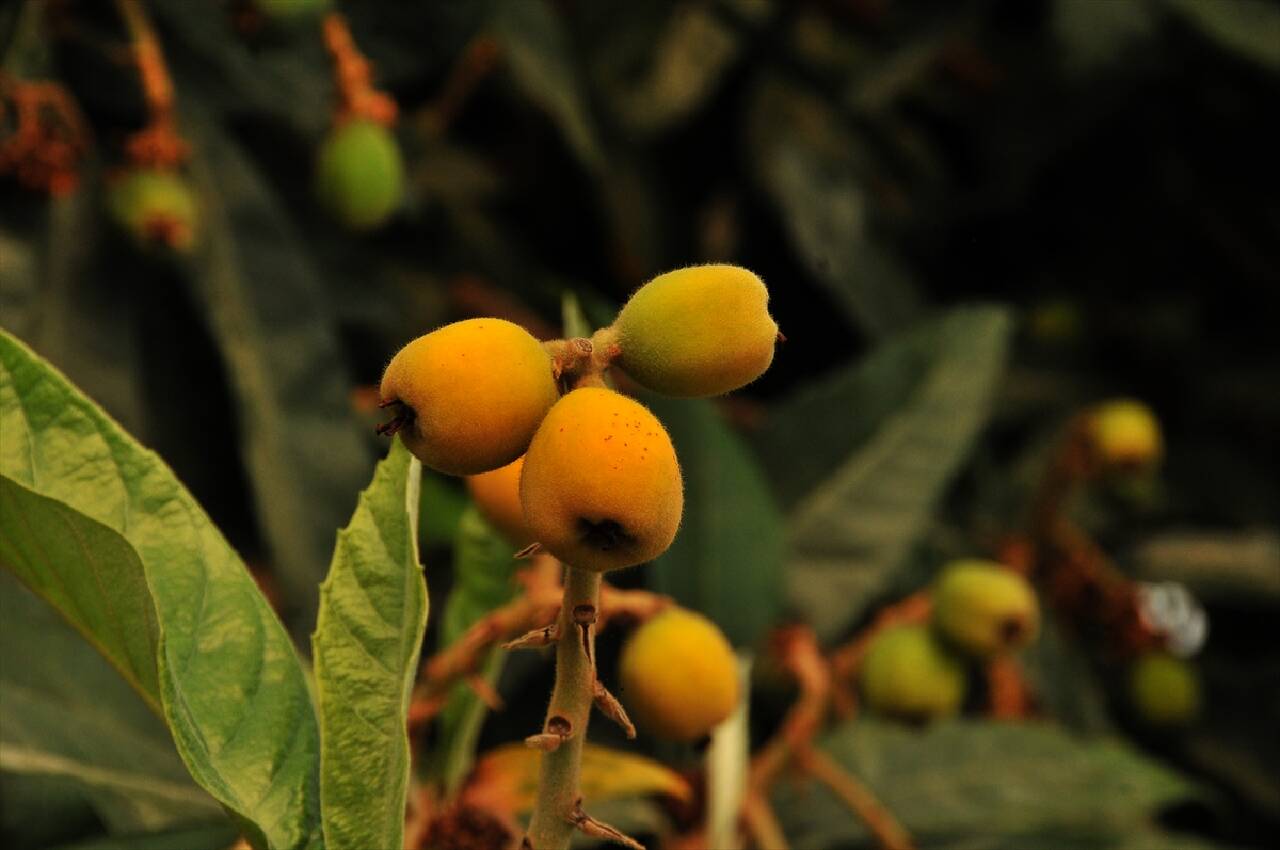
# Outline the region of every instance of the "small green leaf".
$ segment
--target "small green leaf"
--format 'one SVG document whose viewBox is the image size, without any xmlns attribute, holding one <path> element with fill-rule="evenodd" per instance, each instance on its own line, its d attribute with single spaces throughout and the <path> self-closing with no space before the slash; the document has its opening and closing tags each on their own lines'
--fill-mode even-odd
<svg viewBox="0 0 1280 850">
<path fill-rule="evenodd" d="M 867 603 L 886 590 L 926 528 L 931 513 L 967 455 L 988 414 L 994 390 L 1003 373 L 1010 327 L 1007 311 L 992 307 L 961 308 L 885 345 L 856 367 L 778 409 L 759 438 L 759 445 L 772 459 L 775 473 L 804 475 L 808 494 L 791 509 L 788 522 L 793 557 L 787 571 L 790 600 L 798 610 L 805 611 L 823 639 L 835 638 L 862 614 Z M 824 467 L 828 471 L 815 487 L 807 479 Z"/>
<path fill-rule="evenodd" d="M 752 648 L 780 614 L 782 602 L 782 572 L 785 559 L 785 530 L 783 520 L 757 462 L 738 436 L 729 429 L 710 402 L 703 400 L 674 400 L 648 395 L 643 399 L 670 432 L 680 462 L 685 488 L 685 507 L 680 529 L 671 547 L 648 567 L 649 583 L 655 591 L 671 595 L 684 606 L 703 612 L 720 626 L 735 646 Z"/>
<path fill-rule="evenodd" d="M 410 767 L 407 715 L 428 609 L 426 586 L 416 547 L 421 465 L 399 441 L 394 441 L 388 457 L 378 465 L 371 485 L 362 493 L 349 526 L 340 531 L 330 571 L 321 588 L 318 624 L 313 640 L 321 734 L 321 767 L 320 784 L 324 838 L 330 850 L 401 847 Z"/>
<path fill-rule="evenodd" d="M 583 309 L 579 298 L 572 292 L 566 291 L 562 297 L 562 316 L 563 332 L 566 338 L 584 337 L 588 338 L 593 334 L 594 326 Z"/>
<path fill-rule="evenodd" d="M 202 821 L 227 821 L 216 801 L 192 782 L 162 721 L 127 683 L 48 605 L 5 572 L 0 572 L 0 713 L 0 770 L 14 783 L 53 782 L 90 803 L 102 822 L 115 834 L 166 829 Z M 16 787 L 6 787 L 6 797 L 18 796 Z"/>
<path fill-rule="evenodd" d="M 310 845 L 318 832 L 317 727 L 301 666 L 283 628 L 236 554 L 161 460 L 135 442 L 55 370 L 9 334 L 0 332 L 0 494 L 0 562 L 58 609 L 151 703 L 160 705 L 179 752 L 195 780 L 240 818 L 259 846 L 290 848 Z"/>
<path fill-rule="evenodd" d="M 982 836 L 982 847 L 1078 847 L 1143 846 L 1133 839 L 1144 836 L 1162 846 L 1152 824 L 1161 807 L 1204 796 L 1192 783 L 1115 741 L 1079 741 L 1050 724 L 1002 724 L 974 721 L 940 723 L 924 731 L 872 720 L 859 720 L 840 727 L 822 740 L 819 746 L 872 791 L 923 847 L 973 846 L 973 836 Z M 866 828 L 820 783 L 780 783 L 774 795 L 775 809 L 793 846 L 817 849 L 869 845 Z"/>
<path fill-rule="evenodd" d="M 483 519 L 473 505 L 463 514 L 454 543 L 453 573 L 455 582 L 445 606 L 441 628 L 441 646 L 448 646 L 457 641 L 469 627 L 489 612 L 509 601 L 516 593 L 513 575 L 517 563 L 513 557 L 513 547 Z M 438 772 L 446 793 L 451 795 L 462 785 L 473 764 L 480 730 L 487 712 L 487 706 L 465 682 L 454 686 L 441 712 L 435 757 Z M 495 684 L 505 661 L 505 653 L 494 649 L 480 665 L 480 674 L 491 684 Z"/>
</svg>

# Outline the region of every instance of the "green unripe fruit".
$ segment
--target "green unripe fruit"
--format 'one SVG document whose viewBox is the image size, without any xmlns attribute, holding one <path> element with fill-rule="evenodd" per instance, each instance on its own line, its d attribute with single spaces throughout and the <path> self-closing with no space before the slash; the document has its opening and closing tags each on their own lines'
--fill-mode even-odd
<svg viewBox="0 0 1280 850">
<path fill-rule="evenodd" d="M 317 17 L 331 7 L 331 0 L 255 0 L 255 6 L 264 16 L 278 22 L 287 23 L 300 20 L 307 20 Z"/>
<path fill-rule="evenodd" d="M 740 698 L 737 662 L 731 645 L 715 624 L 702 615 L 680 608 L 671 608 L 640 626 L 628 639 L 620 659 L 621 698 L 635 718 L 640 729 L 657 737 L 678 741 L 692 741 L 706 735 L 731 715 Z"/>
<path fill-rule="evenodd" d="M 163 247 L 180 252 L 187 252 L 194 246 L 198 222 L 198 205 L 192 190 L 182 176 L 172 171 L 150 169 L 138 169 L 130 172 L 111 185 L 108 195 L 108 206 L 113 218 L 143 248 Z"/>
<path fill-rule="evenodd" d="M 1184 660 L 1163 652 L 1149 652 L 1139 658 L 1129 671 L 1129 698 L 1139 717 L 1150 726 L 1162 729 L 1171 729 L 1188 725 L 1198 717 L 1201 703 L 1201 689 L 1199 677 L 1194 667 Z"/>
<path fill-rule="evenodd" d="M 547 551 L 571 566 L 597 571 L 620 569 L 650 560 L 665 552 L 675 537 L 683 507 L 682 479 L 675 451 L 666 430 L 653 414 L 638 402 L 609 389 L 584 386 L 561 397 L 542 422 L 526 454 L 520 484 L 520 495 L 528 528 Z"/>
<path fill-rule="evenodd" d="M 963 664 L 942 646 L 926 625 L 902 625 L 885 629 L 872 640 L 860 672 L 860 690 L 867 705 L 877 713 L 915 722 L 926 722 L 958 713 L 965 691 L 965 670 Z"/>
<path fill-rule="evenodd" d="M 668 396 L 695 397 L 724 394 L 757 379 L 771 364 L 779 329 L 768 312 L 768 291 L 758 275 L 740 267 L 720 264 L 689 267 L 659 275 L 637 290 L 623 308 L 615 324 L 621 352 L 617 362 L 637 383 Z"/>
<path fill-rule="evenodd" d="M 355 230 L 368 230 L 378 227 L 388 219 L 400 203 L 403 194 L 404 170 L 401 154 L 395 138 L 386 127 L 368 120 L 355 120 L 335 129 L 324 143 L 319 154 L 316 177 L 317 194 L 323 204 L 339 222 Z"/>
<path fill-rule="evenodd" d="M 1159 423 L 1151 409 L 1140 401 L 1121 399 L 1099 405 L 1088 414 L 1088 430 L 1096 456 L 1107 467 L 1120 469 L 1152 466 L 1159 462 L 1163 452 L 1163 440 Z"/>
<path fill-rule="evenodd" d="M 935 583 L 932 593 L 934 627 L 945 641 L 966 654 L 982 659 L 1023 647 L 1035 639 L 1039 626 L 1039 606 L 1033 589 L 1025 578 L 997 563 L 973 559 L 953 562 L 946 567 Z"/>
<path fill-rule="evenodd" d="M 558 397 L 550 357 L 540 342 L 519 326 L 505 320 L 486 318 L 455 322 L 412 341 L 397 353 L 384 372 L 379 393 L 384 402 L 398 404 L 397 429 L 407 448 L 428 467 L 451 475 L 473 475 L 507 465 L 524 453 L 541 421 Z"/>
</svg>

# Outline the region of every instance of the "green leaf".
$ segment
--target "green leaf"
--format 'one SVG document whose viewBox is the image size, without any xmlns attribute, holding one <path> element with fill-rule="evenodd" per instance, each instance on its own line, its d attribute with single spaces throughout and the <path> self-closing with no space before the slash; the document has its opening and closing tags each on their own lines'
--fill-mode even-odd
<svg viewBox="0 0 1280 850">
<path fill-rule="evenodd" d="M 497 0 L 491 24 L 495 36 L 501 44 L 515 82 L 530 98 L 541 105 L 551 116 L 582 163 L 591 170 L 599 170 L 604 160 L 584 93 L 581 88 L 567 34 L 555 10 L 544 0 Z"/>
<path fill-rule="evenodd" d="M 52 782 L 89 802 L 103 823 L 114 833 L 158 830 L 201 821 L 226 821 L 225 815 L 214 799 L 193 783 L 179 757 L 167 728 L 136 692 L 47 604 L 19 584 L 13 576 L 0 571 L 0 692 L 0 769 L 15 782 Z M 11 785 L 5 792 L 11 801 L 17 792 Z"/>
<path fill-rule="evenodd" d="M 441 627 L 441 646 L 453 645 L 477 620 L 512 599 L 517 591 L 513 578 L 516 563 L 512 546 L 485 521 L 473 505 L 463 514 L 454 543 L 453 575 L 455 583 L 447 601 Z M 441 712 L 436 751 L 435 769 L 448 796 L 457 791 L 471 769 L 482 724 L 487 713 L 487 706 L 466 683 L 458 683 L 452 690 Z M 489 652 L 479 668 L 480 673 L 491 685 L 496 683 L 506 659 L 505 652 L 494 650 Z"/>
<path fill-rule="evenodd" d="M 284 630 L 238 557 L 163 462 L 130 438 L 60 374 L 13 337 L 0 332 L 0 499 L 0 563 L 44 597 L 106 656 L 147 699 L 161 707 L 180 754 L 195 781 L 242 819 L 256 843 L 278 849 L 309 846 L 318 831 L 317 726 L 301 666 Z"/>
<path fill-rule="evenodd" d="M 313 642 L 321 734 L 321 766 L 320 785 L 325 842 L 329 848 L 401 848 L 410 765 L 407 714 L 429 607 L 426 586 L 418 556 L 417 527 L 421 465 L 399 441 L 393 441 L 389 456 L 377 466 L 371 485 L 362 493 L 350 524 L 340 532 L 330 571 L 321 588 L 320 610 Z"/>
<path fill-rule="evenodd" d="M 932 511 L 967 456 L 988 415 L 991 399 L 1004 370 L 1010 326 L 1008 312 L 996 307 L 960 308 L 883 346 L 851 370 L 805 392 L 777 409 L 758 439 L 776 474 L 799 476 L 807 494 L 789 511 L 788 526 L 792 557 L 788 567 L 789 598 L 796 609 L 805 612 L 823 639 L 833 639 L 862 615 L 867 603 L 886 590 L 927 527 Z M 815 487 L 810 482 L 820 470 L 829 470 Z"/>
<path fill-rule="evenodd" d="M 778 207 L 778 215 L 806 265 L 851 320 L 876 337 L 904 327 L 919 314 L 922 300 L 918 288 L 903 266 L 871 232 L 872 203 L 866 185 L 877 170 L 865 149 L 840 124 L 831 109 L 817 96 L 766 78 L 754 92 L 748 131 L 753 166 L 759 183 Z"/>
<path fill-rule="evenodd" d="M 1163 0 L 1173 11 L 1221 47 L 1270 71 L 1280 71 L 1280 9 L 1265 0 Z"/>
<path fill-rule="evenodd" d="M 645 43 L 644 72 L 636 75 L 631 63 L 610 62 L 607 54 L 600 69 L 613 78 L 603 80 L 605 91 L 604 102 L 631 132 L 649 134 L 661 132 L 693 114 L 713 96 L 744 50 L 742 35 L 724 16 L 722 11 L 707 4 L 684 4 L 671 9 L 661 32 Z"/>
<path fill-rule="evenodd" d="M 235 830 L 229 825 L 224 824 L 98 839 L 61 846 L 56 850 L 173 850 L 178 847 L 184 850 L 226 850 L 235 844 L 237 837 Z"/>
<path fill-rule="evenodd" d="M 565 338 L 589 338 L 592 334 L 595 327 L 586 314 L 577 296 L 571 292 L 565 292 L 562 298 L 562 322 Z"/>
<path fill-rule="evenodd" d="M 1125 846 L 1183 846 L 1154 832 L 1154 816 L 1163 807 L 1204 796 L 1191 782 L 1114 741 L 1077 741 L 1059 728 L 1048 724 L 999 724 L 976 721 L 940 723 L 924 731 L 870 720 L 860 720 L 842 726 L 819 743 L 822 749 L 871 790 L 911 833 L 921 848 L 973 846 L 973 836 L 982 836 L 981 847 L 1013 848 L 1020 847 L 1073 848 Z M 814 849 L 872 846 L 865 828 L 822 784 L 779 783 L 773 803 L 794 846 Z"/>
<path fill-rule="evenodd" d="M 280 205 L 238 146 L 210 121 L 192 121 L 199 134 L 198 152 L 190 166 L 201 199 L 207 250 L 191 283 L 215 337 L 239 406 L 240 443 L 275 572 L 281 579 L 286 618 L 297 634 L 310 631 L 317 604 L 317 587 L 330 552 L 333 530 L 341 526 L 352 509 L 353 494 L 368 480 L 372 461 L 349 399 L 350 386 L 334 324 L 326 309 L 320 278 Z"/>
<path fill-rule="evenodd" d="M 643 399 L 670 432 L 681 466 L 685 489 L 685 507 L 680 529 L 671 547 L 648 567 L 648 580 L 653 590 L 671 595 L 684 606 L 701 611 L 718 623 L 735 646 L 752 648 L 780 615 L 782 602 L 782 571 L 785 560 L 785 527 L 760 466 L 738 436 L 723 422 L 712 403 L 704 400 L 674 400 L 648 395 Z"/>
</svg>

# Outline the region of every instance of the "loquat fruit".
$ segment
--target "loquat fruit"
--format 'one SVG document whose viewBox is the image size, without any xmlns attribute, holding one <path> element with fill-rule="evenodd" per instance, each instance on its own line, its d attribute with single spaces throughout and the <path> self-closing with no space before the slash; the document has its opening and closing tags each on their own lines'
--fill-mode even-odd
<svg viewBox="0 0 1280 850">
<path fill-rule="evenodd" d="M 988 658 L 1000 652 L 1015 650 L 1031 642 L 1038 633 L 1040 613 L 1034 590 L 1025 578 L 998 563 L 976 559 L 962 559 L 951 563 L 944 568 L 933 587 L 933 625 L 943 639 L 958 650 L 980 659 Z"/>
<path fill-rule="evenodd" d="M 740 697 L 737 661 L 730 643 L 714 623 L 700 614 L 674 606 L 635 629 L 625 644 L 620 661 L 622 699 L 642 730 L 657 737 L 678 741 L 692 741 L 705 735 L 732 714 Z"/>
<path fill-rule="evenodd" d="M 187 252 L 194 246 L 198 221 L 197 201 L 187 181 L 174 171 L 155 169 L 136 169 L 129 172 L 111 185 L 108 194 L 108 206 L 113 218 L 143 248 L 161 247 L 180 252 Z"/>
<path fill-rule="evenodd" d="M 466 486 L 480 514 L 509 541 L 518 547 L 526 546 L 535 540 L 525 521 L 519 490 L 519 484 L 524 462 L 523 456 L 509 464 L 480 474 L 466 477 Z"/>
<path fill-rule="evenodd" d="M 549 356 L 539 341 L 518 325 L 494 317 L 458 321 L 411 341 L 394 356 L 383 375 L 380 391 L 384 406 L 396 405 L 400 412 L 384 432 L 399 433 L 407 448 L 428 467 L 451 475 L 473 475 L 507 465 L 523 454 L 541 421 L 558 397 Z"/>
<path fill-rule="evenodd" d="M 525 458 L 519 489 L 525 518 L 536 540 L 549 552 L 572 566 L 598 571 L 623 568 L 656 558 L 670 546 L 679 525 L 683 507 L 683 489 L 679 465 L 669 435 L 655 416 L 640 403 L 607 388 L 583 387 L 568 393 L 552 407 L 533 438 Z"/>
<path fill-rule="evenodd" d="M 1161 729 L 1171 729 L 1188 725 L 1198 717 L 1201 703 L 1201 687 L 1199 677 L 1194 667 L 1186 661 L 1165 652 L 1153 651 L 1141 655 L 1129 670 L 1129 698 L 1140 719 L 1150 726 Z"/>
<path fill-rule="evenodd" d="M 364 119 L 351 121 L 335 129 L 325 141 L 319 153 L 316 174 L 316 191 L 321 202 L 339 222 L 354 230 L 369 230 L 384 224 L 399 204 L 403 193 L 404 167 L 399 147 L 390 130 L 377 123 Z"/>
<path fill-rule="evenodd" d="M 668 396 L 691 397 L 720 395 L 752 382 L 768 368 L 773 357 L 779 329 L 767 310 L 768 292 L 760 278 L 748 270 L 734 265 L 716 264 L 683 268 L 657 276 L 637 290 L 622 309 L 615 324 L 621 353 L 616 363 L 640 384 Z"/>
<path fill-rule="evenodd" d="M 859 683 L 863 698 L 872 710 L 883 715 L 916 722 L 924 722 L 956 714 L 964 698 L 966 677 L 963 664 L 944 647 L 925 624 L 890 626 L 873 638 L 861 667 Z"/>
<path fill-rule="evenodd" d="M 1107 468 L 1124 469 L 1148 467 L 1158 463 L 1163 453 L 1163 440 L 1159 422 L 1150 408 L 1144 403 L 1129 399 L 1119 399 L 1098 405 L 1088 415 L 1089 433 L 1096 456 Z"/>
</svg>

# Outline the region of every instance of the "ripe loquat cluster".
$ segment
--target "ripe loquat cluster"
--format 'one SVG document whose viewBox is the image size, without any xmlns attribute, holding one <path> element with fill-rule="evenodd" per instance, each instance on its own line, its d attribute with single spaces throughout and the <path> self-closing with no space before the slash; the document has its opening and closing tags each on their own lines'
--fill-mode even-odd
<svg viewBox="0 0 1280 850">
<path fill-rule="evenodd" d="M 653 391 L 682 396 L 717 395 L 745 385 L 761 375 L 771 362 L 779 330 L 767 310 L 768 293 L 759 277 L 743 268 L 706 264 L 654 277 L 631 297 L 614 324 L 585 339 L 541 343 L 516 324 L 485 317 L 453 323 L 408 343 L 389 363 L 380 386 L 382 405 L 395 408 L 395 418 L 380 430 L 397 434 L 424 465 L 448 474 L 478 476 L 469 486 L 485 514 L 515 542 L 535 542 L 568 565 L 599 572 L 629 567 L 656 558 L 670 546 L 679 525 L 684 501 L 679 463 L 666 429 L 644 405 L 604 385 L 602 374 L 614 366 Z M 518 480 L 520 513 L 499 479 Z"/>
</svg>

